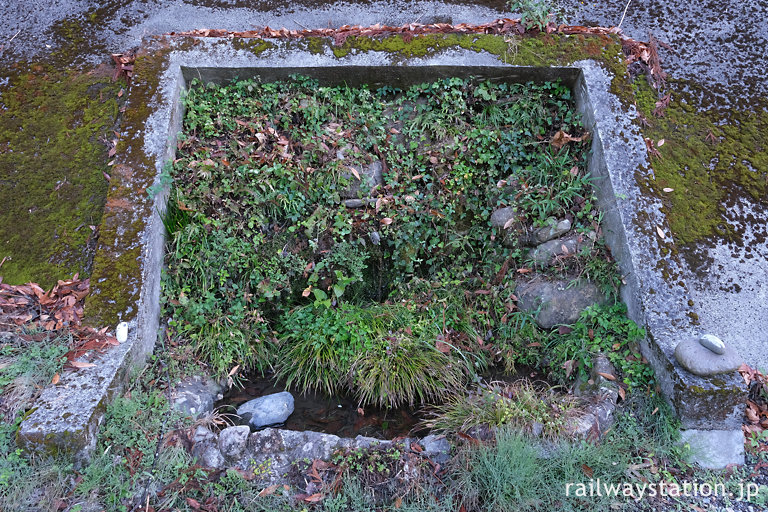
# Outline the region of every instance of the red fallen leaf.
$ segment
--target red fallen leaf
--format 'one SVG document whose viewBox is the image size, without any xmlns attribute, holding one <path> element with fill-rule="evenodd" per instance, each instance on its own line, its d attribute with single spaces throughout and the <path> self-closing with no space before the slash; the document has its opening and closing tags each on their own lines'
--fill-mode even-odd
<svg viewBox="0 0 768 512">
<path fill-rule="evenodd" d="M 590 340 L 593 340 L 594 338 L 594 331 L 591 327 L 588 331 L 588 336 Z"/>
<path fill-rule="evenodd" d="M 384 218 L 380 220 L 380 222 L 383 225 L 388 225 L 392 224 L 393 220 L 391 218 L 387 217 Z"/>
<path fill-rule="evenodd" d="M 652 113 L 657 117 L 664 117 L 666 109 L 669 107 L 671 100 L 671 93 L 669 93 L 663 97 L 655 103 L 655 108 Z"/>
<path fill-rule="evenodd" d="M 621 399 L 624 400 L 626 399 L 626 393 L 623 387 L 619 387 L 618 389 L 618 393 Z"/>
<path fill-rule="evenodd" d="M 570 327 L 566 326 L 559 326 L 558 329 L 558 333 L 561 335 L 566 335 L 572 332 L 574 330 Z"/>
<path fill-rule="evenodd" d="M 323 500 L 325 496 L 321 493 L 317 493 L 310 496 L 303 498 L 303 502 L 304 501 L 308 503 L 317 503 Z"/>
<path fill-rule="evenodd" d="M 199 510 L 201 506 L 199 502 L 192 498 L 187 497 L 186 500 L 187 504 L 194 510 Z"/>
<path fill-rule="evenodd" d="M 712 144 L 714 144 L 718 142 L 717 138 L 714 134 L 710 128 L 705 138 L 706 141 Z"/>
<path fill-rule="evenodd" d="M 56 373 L 53 377 L 51 383 L 52 385 L 56 385 L 59 383 L 60 379 L 60 377 L 58 373 Z"/>
<path fill-rule="evenodd" d="M 443 353 L 449 353 L 451 349 L 450 345 L 447 344 L 440 340 L 436 340 L 436 346 L 437 350 Z"/>
<path fill-rule="evenodd" d="M 594 473 L 593 469 L 586 464 L 582 464 L 582 466 L 581 467 L 584 473 L 588 478 L 592 478 Z"/>
<path fill-rule="evenodd" d="M 271 485 L 259 492 L 258 496 L 261 497 L 267 496 L 273 494 L 280 486 L 276 484 L 275 485 Z"/>
<path fill-rule="evenodd" d="M 541 344 L 537 342 L 536 342 L 525 345 L 528 347 L 541 347 Z"/>
<path fill-rule="evenodd" d="M 421 453 L 423 452 L 423 448 L 417 443 L 416 444 L 415 442 L 410 445 L 412 451 L 413 451 L 416 453 Z"/>
<path fill-rule="evenodd" d="M 69 364 L 76 368 L 84 368 L 95 367 L 96 365 L 92 363 L 83 362 L 79 361 L 71 361 Z"/>
</svg>

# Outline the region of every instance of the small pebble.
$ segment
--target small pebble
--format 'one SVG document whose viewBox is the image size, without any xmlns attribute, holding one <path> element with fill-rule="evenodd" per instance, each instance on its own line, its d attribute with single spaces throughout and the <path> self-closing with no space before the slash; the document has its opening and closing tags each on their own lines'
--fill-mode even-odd
<svg viewBox="0 0 768 512">
<path fill-rule="evenodd" d="M 717 337 L 710 334 L 706 334 L 699 339 L 699 343 L 706 348 L 715 353 L 721 355 L 725 353 L 725 346 L 724 342 Z"/>
<path fill-rule="evenodd" d="M 117 325 L 116 331 L 116 338 L 119 343 L 123 343 L 127 341 L 128 333 L 128 322 L 122 322 Z"/>
</svg>

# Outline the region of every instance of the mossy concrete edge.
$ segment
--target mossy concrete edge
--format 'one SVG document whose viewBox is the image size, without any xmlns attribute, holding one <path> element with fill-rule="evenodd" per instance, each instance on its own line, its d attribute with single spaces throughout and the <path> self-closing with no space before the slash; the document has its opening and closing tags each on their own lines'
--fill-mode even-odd
<svg viewBox="0 0 768 512">
<path fill-rule="evenodd" d="M 660 235 L 670 232 L 661 201 L 654 196 L 641 193 L 635 175 L 647 171 L 649 166 L 645 143 L 637 125 L 632 122 L 637 113 L 631 107 L 629 112 L 624 112 L 619 99 L 610 92 L 612 78 L 608 72 L 590 61 L 578 62 L 584 76 L 576 88 L 577 105 L 593 135 L 592 155 L 589 166 L 593 175 L 604 220 L 605 238 L 619 264 L 626 284 L 622 288 L 622 300 L 627 304 L 629 316 L 648 331 L 642 346 L 643 354 L 653 367 L 662 392 L 680 419 L 684 429 L 741 431 L 741 418 L 746 397 L 746 387 L 736 372 L 706 379 L 690 374 L 677 363 L 673 354 L 678 343 L 699 335 L 684 275 L 685 264 L 675 252 L 669 250 L 675 243 L 670 237 Z"/>
</svg>

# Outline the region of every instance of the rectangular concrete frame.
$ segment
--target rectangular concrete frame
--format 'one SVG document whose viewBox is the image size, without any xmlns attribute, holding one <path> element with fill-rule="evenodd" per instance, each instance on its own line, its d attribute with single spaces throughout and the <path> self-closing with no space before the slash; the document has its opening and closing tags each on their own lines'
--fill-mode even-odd
<svg viewBox="0 0 768 512">
<path fill-rule="evenodd" d="M 612 76 L 594 61 L 578 61 L 567 67 L 532 68 L 507 65 L 494 55 L 455 48 L 430 57 L 397 60 L 384 53 L 370 52 L 337 58 L 328 52 L 318 55 L 277 42 L 275 47 L 257 55 L 245 50 L 234 50 L 226 40 L 203 39 L 187 46 L 173 41 L 149 41 L 166 54 L 166 62 L 156 90 L 131 92 L 128 108 L 142 108 L 134 98 L 151 97 L 150 112 L 143 130 L 139 130 L 145 154 L 154 160 L 156 181 L 167 161 L 173 159 L 183 116 L 182 94 L 192 78 L 216 82 L 259 76 L 265 82 L 301 72 L 329 85 L 346 83 L 352 86 L 363 84 L 406 86 L 447 76 L 475 76 L 512 82 L 560 79 L 574 90 L 577 106 L 593 136 L 590 164 L 604 216 L 604 234 L 627 282 L 621 291 L 631 318 L 648 331 L 641 350 L 654 368 L 663 393 L 681 419 L 685 429 L 739 430 L 745 389 L 737 374 L 700 379 L 679 368 L 672 355 L 677 342 L 696 334 L 690 318 L 686 316 L 688 298 L 679 260 L 670 249 L 674 244 L 670 239 L 660 240 L 655 233 L 656 225 L 669 232 L 659 199 L 644 195 L 637 185 L 635 173 L 649 172 L 646 147 L 637 127 L 632 122 L 636 112 L 624 110 L 618 98 L 610 92 Z M 120 275 L 137 301 L 116 319 L 130 321 L 129 341 L 99 357 L 97 366 L 65 375 L 58 386 L 46 388 L 33 411 L 22 423 L 18 437 L 19 444 L 27 450 L 46 453 L 67 451 L 81 460 L 90 454 L 107 404 L 124 388 L 133 370 L 142 365 L 154 346 L 159 328 L 160 276 L 163 258 L 164 229 L 158 213 L 164 211 L 168 191 L 150 200 L 137 200 L 132 210 L 105 216 L 105 221 L 118 235 L 110 247 L 100 247 L 96 257 L 118 257 L 130 248 L 142 248 L 136 275 Z M 109 194 L 132 187 L 132 170 L 147 165 L 131 152 L 118 156 L 118 181 Z M 144 227 L 138 234 L 127 228 L 139 219 Z M 92 283 L 116 278 L 93 275 Z M 132 87 L 149 87 L 146 82 Z M 136 74 L 143 73 L 137 62 Z"/>
</svg>

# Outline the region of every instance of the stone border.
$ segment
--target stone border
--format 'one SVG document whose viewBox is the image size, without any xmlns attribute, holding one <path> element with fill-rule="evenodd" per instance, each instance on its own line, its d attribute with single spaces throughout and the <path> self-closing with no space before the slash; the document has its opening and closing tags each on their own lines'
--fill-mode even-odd
<svg viewBox="0 0 768 512">
<path fill-rule="evenodd" d="M 144 192 L 150 185 L 163 186 L 160 176 L 165 163 L 173 157 L 182 116 L 180 97 L 191 77 L 220 81 L 234 77 L 261 76 L 268 80 L 301 71 L 333 83 L 394 83 L 402 85 L 440 77 L 478 75 L 517 81 L 561 78 L 574 89 L 578 108 L 594 137 L 589 169 L 595 175 L 600 204 L 605 216 L 605 237 L 627 280 L 621 292 L 631 318 L 648 329 L 642 352 L 655 368 L 662 390 L 687 429 L 737 430 L 746 389 L 736 373 L 703 380 L 682 370 L 672 356 L 676 343 L 695 335 L 682 269 L 671 239 L 656 236 L 656 226 L 669 233 L 659 200 L 641 192 L 635 175 L 651 171 L 643 138 L 633 120 L 636 114 L 633 108 L 627 113 L 611 90 L 611 75 L 594 61 L 580 61 L 569 66 L 542 68 L 509 65 L 490 53 L 458 48 L 444 50 L 434 56 L 406 58 L 381 52 L 353 52 L 339 58 L 329 51 L 313 52 L 300 43 L 280 41 L 257 48 L 218 39 L 150 39 L 137 62 L 126 114 L 125 127 L 106 207 L 92 279 L 93 292 L 86 306 L 86 318 L 99 325 L 114 325 L 120 320 L 130 322 L 129 341 L 100 357 L 97 366 L 63 376 L 59 385 L 46 389 L 33 412 L 23 421 L 17 440 L 27 449 L 46 452 L 67 451 L 86 457 L 92 447 L 107 402 L 123 388 L 131 369 L 141 365 L 153 348 L 159 324 L 159 284 L 163 253 L 163 227 L 157 212 L 164 210 L 166 196 L 161 194 L 149 201 Z"/>
</svg>

